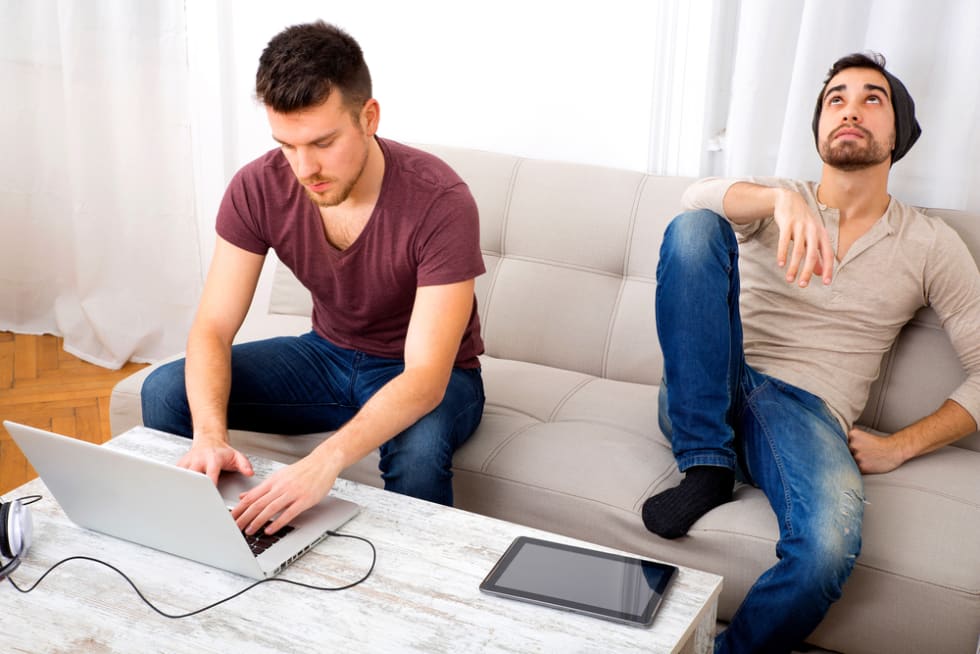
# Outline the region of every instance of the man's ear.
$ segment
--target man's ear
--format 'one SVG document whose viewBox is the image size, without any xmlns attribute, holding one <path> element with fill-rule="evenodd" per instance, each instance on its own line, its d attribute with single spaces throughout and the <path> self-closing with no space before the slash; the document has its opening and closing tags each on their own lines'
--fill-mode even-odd
<svg viewBox="0 0 980 654">
<path fill-rule="evenodd" d="M 373 137 L 377 131 L 380 119 L 380 105 L 376 99 L 372 98 L 366 101 L 360 112 L 359 119 L 359 125 L 362 131 L 366 136 Z"/>
</svg>

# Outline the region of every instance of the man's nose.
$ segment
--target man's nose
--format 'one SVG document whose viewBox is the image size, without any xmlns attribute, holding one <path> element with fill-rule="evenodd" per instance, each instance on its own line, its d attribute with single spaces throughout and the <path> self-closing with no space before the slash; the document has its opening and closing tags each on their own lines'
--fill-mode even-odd
<svg viewBox="0 0 980 654">
<path fill-rule="evenodd" d="M 297 148 L 297 176 L 301 179 L 306 179 L 314 176 L 319 172 L 320 168 L 319 164 L 314 154 L 310 148 L 302 147 Z"/>
<path fill-rule="evenodd" d="M 846 112 L 844 114 L 844 120 L 852 123 L 857 122 L 861 122 L 862 118 L 858 107 L 853 105 L 848 107 Z"/>
</svg>

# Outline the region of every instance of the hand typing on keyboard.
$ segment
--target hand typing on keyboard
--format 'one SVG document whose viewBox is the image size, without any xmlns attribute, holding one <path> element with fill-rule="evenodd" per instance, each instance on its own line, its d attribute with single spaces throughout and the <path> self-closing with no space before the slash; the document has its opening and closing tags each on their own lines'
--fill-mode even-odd
<svg viewBox="0 0 980 654">
<path fill-rule="evenodd" d="M 271 534 L 266 534 L 264 528 L 251 535 L 242 532 L 253 554 L 257 556 L 266 550 L 281 539 L 287 534 L 291 532 L 294 528 L 288 525 Z M 271 523 L 267 523 L 264 527 L 268 527 Z"/>
<path fill-rule="evenodd" d="M 302 512 L 318 503 L 331 489 L 341 469 L 320 459 L 316 450 L 304 458 L 278 470 L 258 485 L 241 495 L 238 505 L 231 512 L 239 528 L 249 535 L 261 530 L 265 532 L 275 532 L 293 520 Z"/>
</svg>

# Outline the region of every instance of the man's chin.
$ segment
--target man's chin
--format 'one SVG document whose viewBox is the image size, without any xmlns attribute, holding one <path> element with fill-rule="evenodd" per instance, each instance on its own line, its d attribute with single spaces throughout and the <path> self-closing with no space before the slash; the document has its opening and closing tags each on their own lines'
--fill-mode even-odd
<svg viewBox="0 0 980 654">
<path fill-rule="evenodd" d="M 320 207 L 326 208 L 336 206 L 342 203 L 345 198 L 338 198 L 336 193 L 315 193 L 306 189 L 304 189 L 307 195 L 313 203 Z"/>
<path fill-rule="evenodd" d="M 868 169 L 890 160 L 890 155 L 876 152 L 862 152 L 831 150 L 833 151 L 820 153 L 822 161 L 827 165 L 833 168 L 843 171 L 850 172 Z"/>
<path fill-rule="evenodd" d="M 885 160 L 875 161 L 868 161 L 864 160 L 860 161 L 824 161 L 830 167 L 845 172 L 852 172 L 870 169 L 888 161 L 886 158 Z"/>
</svg>

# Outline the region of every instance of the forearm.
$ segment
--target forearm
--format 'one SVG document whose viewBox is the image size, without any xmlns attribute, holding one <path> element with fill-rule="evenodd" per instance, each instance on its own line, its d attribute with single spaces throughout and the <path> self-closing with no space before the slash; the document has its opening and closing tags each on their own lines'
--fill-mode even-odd
<svg viewBox="0 0 980 654">
<path fill-rule="evenodd" d="M 350 421 L 314 450 L 311 455 L 339 473 L 418 421 L 438 406 L 444 395 L 449 377 L 441 372 L 424 369 L 407 369 L 378 390 Z"/>
<path fill-rule="evenodd" d="M 227 408 L 231 382 L 230 370 L 231 366 L 231 343 L 212 332 L 196 326 L 192 330 L 188 340 L 185 369 L 185 381 L 188 400 L 191 413 L 195 439 L 202 438 L 227 440 Z"/>
<path fill-rule="evenodd" d="M 747 182 L 738 182 L 731 185 L 724 196 L 723 203 L 724 215 L 732 222 L 738 224 L 746 224 L 774 216 L 778 204 L 782 201 L 789 201 L 790 194 L 799 195 L 795 192 L 785 188 L 764 186 Z"/>
<path fill-rule="evenodd" d="M 942 406 L 934 413 L 893 434 L 891 438 L 896 440 L 896 445 L 900 450 L 904 461 L 929 453 L 953 442 L 977 430 L 977 425 L 973 418 L 961 405 L 951 400 L 946 400 Z"/>
<path fill-rule="evenodd" d="M 970 414 L 954 400 L 947 400 L 936 412 L 889 436 L 875 435 L 856 427 L 851 429 L 848 436 L 849 447 L 860 470 L 866 474 L 886 473 L 897 468 L 909 460 L 938 449 L 976 430 L 978 426 Z"/>
</svg>

